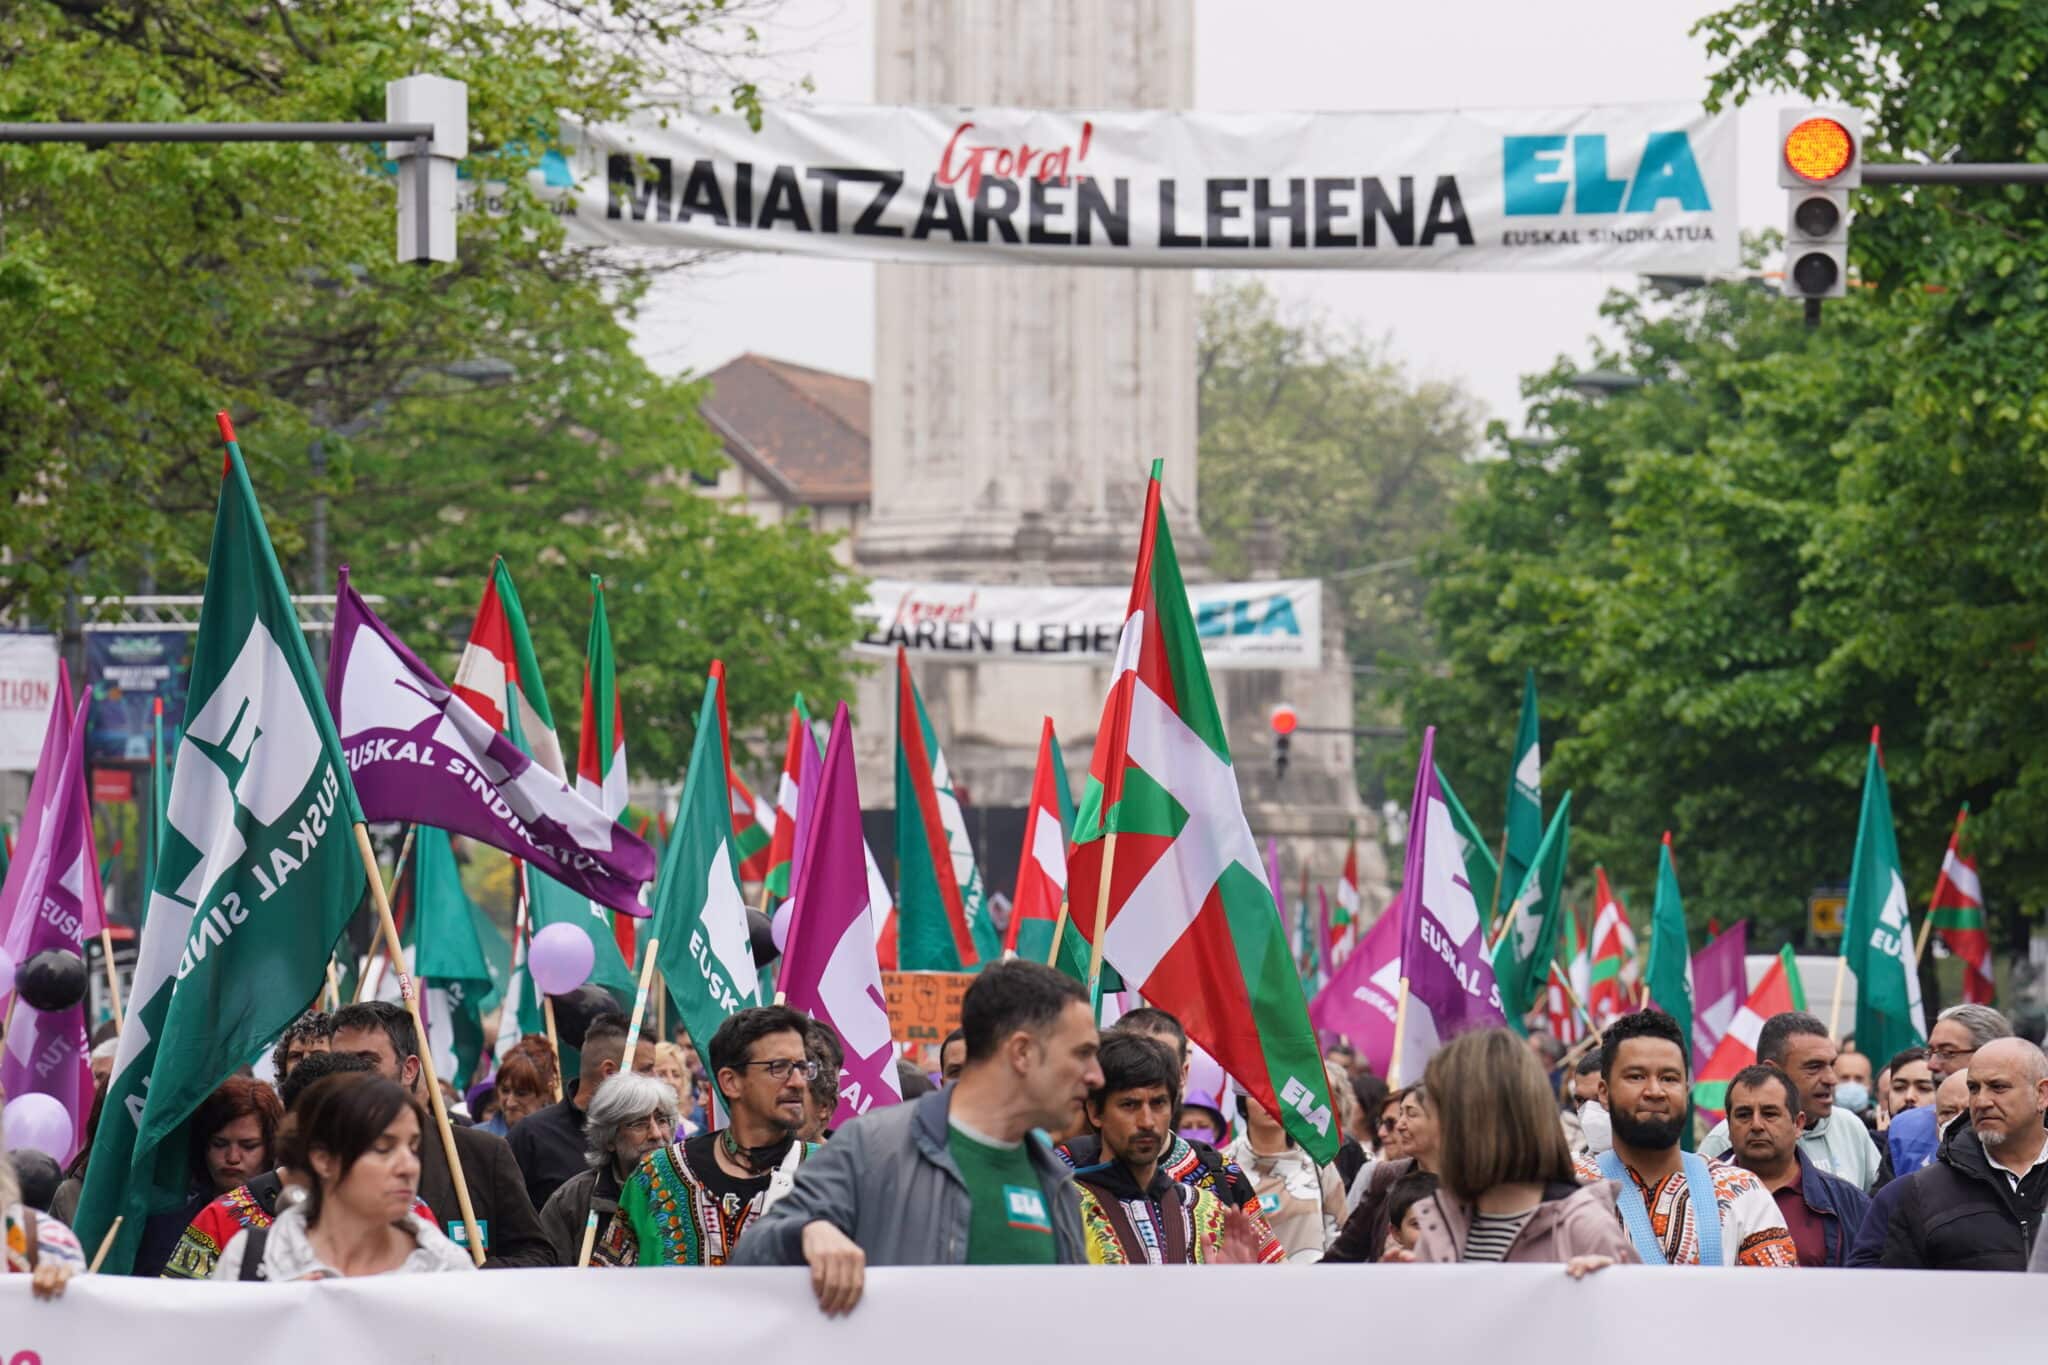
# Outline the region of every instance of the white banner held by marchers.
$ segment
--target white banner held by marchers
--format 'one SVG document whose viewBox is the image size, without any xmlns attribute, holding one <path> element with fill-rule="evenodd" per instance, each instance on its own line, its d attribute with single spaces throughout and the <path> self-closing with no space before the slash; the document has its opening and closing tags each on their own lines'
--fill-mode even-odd
<svg viewBox="0 0 2048 1365">
<path fill-rule="evenodd" d="M 865 631 L 855 648 L 892 655 L 900 645 L 914 657 L 961 660 L 987 658 L 1024 662 L 1108 664 L 1113 661 L 1129 598 L 1128 586 L 1006 586 L 871 579 L 868 602 L 856 610 Z M 1320 579 L 1188 585 L 1188 594 L 1209 668 L 1320 669 L 1322 662 L 1322 596 Z"/>
<path fill-rule="evenodd" d="M 770 109 L 758 134 L 740 116 L 645 115 L 626 125 L 563 125 L 564 148 L 545 154 L 528 179 L 580 243 L 662 248 L 763 250 L 894 261 L 1186 268 L 1721 271 L 1738 267 L 1736 121 L 1675 101 L 1663 104 L 1437 111 L 1241 113 L 816 105 Z"/>
<path fill-rule="evenodd" d="M 54 634 L 0 632 L 0 770 L 32 771 L 37 764 L 48 723 L 57 682 L 58 644 Z"/>
</svg>

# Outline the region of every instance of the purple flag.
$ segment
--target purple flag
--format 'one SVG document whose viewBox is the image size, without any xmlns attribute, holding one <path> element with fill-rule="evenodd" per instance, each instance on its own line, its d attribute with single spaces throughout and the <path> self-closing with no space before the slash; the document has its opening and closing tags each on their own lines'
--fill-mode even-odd
<svg viewBox="0 0 2048 1365">
<path fill-rule="evenodd" d="M 651 848 L 519 749 L 441 682 L 373 613 L 349 583 L 345 568 L 339 582 L 327 695 L 366 819 L 415 821 L 478 839 L 520 859 L 572 890 L 617 911 L 645 918 L 638 891 L 656 872 Z"/>
<path fill-rule="evenodd" d="M 88 698 L 84 698 L 70 717 L 63 758 L 50 770 L 38 770 L 38 781 L 51 780 L 50 802 L 37 829 L 34 850 L 17 845 L 17 864 L 29 867 L 21 885 L 21 920 L 25 926 L 22 959 L 56 948 L 83 955 L 84 939 L 98 932 L 100 906 L 90 903 L 98 887 L 83 751 Z M 0 1091 L 9 1097 L 32 1093 L 48 1094 L 62 1103 L 73 1118 L 73 1142 L 59 1160 L 67 1164 L 82 1146 L 94 1095 L 85 1000 L 54 1013 L 36 1010 L 16 996 L 7 1024 L 4 1051 L 0 1053 Z M 60 685 L 58 702 L 68 696 L 68 686 Z"/>
<path fill-rule="evenodd" d="M 66 662 L 58 660 L 58 683 L 21 826 L 17 832 L 16 851 L 0 890 L 0 949 L 12 962 L 19 963 L 32 926 L 33 910 L 17 913 L 32 870 L 31 852 L 41 847 L 41 829 L 62 782 L 73 714 L 73 697 Z"/>
<path fill-rule="evenodd" d="M 1390 1074 L 1399 988 L 1401 916 L 1391 911 L 1382 914 L 1360 939 L 1324 989 L 1309 1004 L 1310 1019 L 1320 1033 L 1339 1034 L 1349 1039 L 1381 1077 Z"/>
<path fill-rule="evenodd" d="M 1692 957 L 1694 1003 L 1693 1026 L 1693 1058 L 1710 1059 L 1748 995 L 1746 971 L 1747 921 L 1740 921 L 1711 940 Z"/>
<path fill-rule="evenodd" d="M 835 714 L 815 800 L 811 833 L 795 872 L 796 904 L 780 982 L 786 1004 L 830 1025 L 839 1035 L 845 1054 L 834 1126 L 848 1122 L 874 1107 L 901 1102 L 901 1093 L 877 954 L 848 712 L 843 702 Z"/>
<path fill-rule="evenodd" d="M 1434 726 L 1426 730 L 1411 806 L 1403 888 L 1400 900 L 1402 924 L 1400 954 L 1409 993 L 1398 1077 L 1406 1084 L 1420 1079 L 1419 1059 L 1425 1059 L 1441 1042 L 1473 1028 L 1506 1025 L 1498 986 L 1487 953 L 1481 919 L 1461 856 L 1457 832 L 1434 771 Z"/>
</svg>

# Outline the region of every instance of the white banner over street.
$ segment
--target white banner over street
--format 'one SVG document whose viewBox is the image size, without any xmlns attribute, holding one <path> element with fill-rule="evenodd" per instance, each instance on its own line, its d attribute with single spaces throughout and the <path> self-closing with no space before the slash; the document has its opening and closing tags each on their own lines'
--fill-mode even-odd
<svg viewBox="0 0 2048 1365">
<path fill-rule="evenodd" d="M 51 634 L 0 632 L 0 770 L 32 771 L 38 762 L 58 682 L 58 646 L 56 637 Z"/>
<path fill-rule="evenodd" d="M 869 601 L 857 611 L 865 631 L 856 648 L 891 654 L 901 645 L 913 658 L 1109 664 L 1114 658 L 1129 599 L 1129 587 L 998 586 L 877 579 L 869 583 Z M 1320 580 L 1279 581 L 1189 585 L 1188 594 L 1209 668 L 1317 669 L 1321 668 L 1322 596 Z"/>
<path fill-rule="evenodd" d="M 1119 1333 L 1143 1326 L 1148 1356 L 1213 1361 L 1269 1360 L 1284 1337 L 1287 1358 L 1320 1363 L 1358 1358 L 1361 1333 L 1370 1332 L 1374 1360 L 1513 1360 L 1516 1365 L 1571 1365 L 1642 1357 L 1647 1327 L 1716 1321 L 1787 1324 L 1819 1302 L 1840 1322 L 1883 1324 L 1882 1361 L 1938 1361 L 1954 1355 L 1957 1324 L 1968 1324 L 1970 1353 L 2008 1362 L 2034 1358 L 2048 1332 L 2048 1295 L 2026 1275 L 1822 1269 L 1775 1275 L 1744 1269 L 1613 1268 L 1574 1282 L 1556 1265 L 869 1269 L 864 1299 L 847 1318 L 819 1314 L 804 1269 L 513 1270 L 272 1285 L 81 1277 L 54 1303 L 31 1302 L 26 1275 L 0 1275 L 0 1360 L 12 1365 L 215 1365 L 226 1353 L 244 1361 L 301 1365 L 530 1365 L 675 1357 L 756 1365 L 786 1361 L 886 1365 L 971 1354 L 977 1365 L 1031 1365 L 1100 1359 Z M 1655 1342 L 1657 1365 L 1725 1365 L 1732 1350 L 1729 1330 L 1667 1330 Z M 1937 1302 L 1941 1311 L 1899 1313 L 1898 1304 Z"/>
<path fill-rule="evenodd" d="M 737 116 L 645 118 L 628 125 L 564 126 L 565 150 L 547 155 L 531 178 L 581 242 L 660 248 L 766 250 L 893 261 L 1208 268 L 1716 271 L 1738 266 L 1735 119 L 1677 101 L 1665 104 L 1441 111 L 1222 114 L 1186 111 L 1086 111 L 821 105 L 771 109 L 759 134 Z"/>
</svg>

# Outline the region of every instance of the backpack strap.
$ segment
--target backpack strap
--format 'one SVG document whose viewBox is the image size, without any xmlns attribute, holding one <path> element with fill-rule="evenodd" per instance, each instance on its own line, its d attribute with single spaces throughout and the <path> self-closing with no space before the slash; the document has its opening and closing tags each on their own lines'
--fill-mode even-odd
<svg viewBox="0 0 2048 1365">
<path fill-rule="evenodd" d="M 1689 1200 L 1694 1214 L 1699 1244 L 1699 1261 L 1702 1266 L 1718 1267 L 1723 1264 L 1723 1228 L 1716 1188 L 1706 1159 L 1693 1152 L 1684 1152 L 1682 1156 L 1682 1165 L 1687 1179 Z"/>
<path fill-rule="evenodd" d="M 262 1266 L 270 1228 L 251 1225 L 244 1229 L 245 1237 L 244 1252 L 237 1279 L 243 1282 L 262 1281 L 268 1279 Z"/>
<path fill-rule="evenodd" d="M 36 1210 L 24 1202 L 20 1207 L 22 1211 L 22 1228 L 24 1236 L 27 1269 L 32 1272 L 37 1268 L 39 1259 L 39 1233 Z"/>
<path fill-rule="evenodd" d="M 1643 1265 L 1662 1266 L 1668 1263 L 1654 1229 L 1640 1189 L 1612 1149 L 1596 1154 L 1595 1161 L 1601 1175 L 1619 1186 L 1617 1204 L 1623 1225 Z"/>
</svg>

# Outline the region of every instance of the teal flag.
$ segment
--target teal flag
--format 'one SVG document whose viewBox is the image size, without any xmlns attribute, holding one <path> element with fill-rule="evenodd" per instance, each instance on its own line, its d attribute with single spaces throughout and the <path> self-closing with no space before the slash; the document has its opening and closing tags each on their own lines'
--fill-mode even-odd
<svg viewBox="0 0 2048 1365">
<path fill-rule="evenodd" d="M 1661 845 L 1651 927 L 1651 939 L 1646 973 L 1649 1004 L 1673 1017 L 1685 1039 L 1689 1062 L 1705 1062 L 1690 1057 L 1694 1006 L 1690 947 L 1685 913 L 1672 855 L 1671 838 L 1667 831 Z"/>
<path fill-rule="evenodd" d="M 223 413 L 227 455 L 188 687 L 187 717 L 165 811 L 166 821 L 124 1029 L 74 1225 L 86 1247 L 97 1247 L 119 1214 L 123 1221 L 103 1268 L 127 1274 L 148 1216 L 183 1205 L 193 1185 L 190 1115 L 219 1084 L 273 1042 L 323 986 L 328 956 L 367 884 L 354 830 L 363 814 L 239 448 Z"/>
<path fill-rule="evenodd" d="M 461 884 L 460 871 L 447 832 L 421 825 L 416 830 L 412 867 L 413 912 L 406 932 L 413 947 L 413 972 L 425 984 L 426 1013 L 437 1072 L 462 1091 L 475 1079 L 485 1043 L 482 1025 L 483 1001 L 493 990 L 492 973 L 476 928 L 478 911 Z"/>
<path fill-rule="evenodd" d="M 1439 766 L 1432 765 L 1451 817 L 1453 829 L 1471 888 L 1475 905 L 1489 911 L 1496 906 L 1496 888 L 1500 875 L 1499 863 Z"/>
<path fill-rule="evenodd" d="M 1503 1009 L 1512 1028 L 1524 1032 L 1524 1015 L 1544 1005 L 1548 974 L 1564 913 L 1563 888 L 1569 847 L 1571 794 L 1567 792 L 1555 813 L 1520 888 L 1505 911 L 1493 957 L 1494 973 L 1501 992 Z"/>
</svg>

